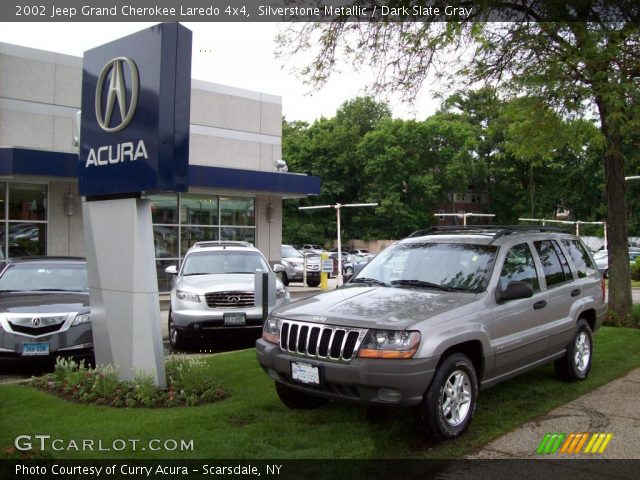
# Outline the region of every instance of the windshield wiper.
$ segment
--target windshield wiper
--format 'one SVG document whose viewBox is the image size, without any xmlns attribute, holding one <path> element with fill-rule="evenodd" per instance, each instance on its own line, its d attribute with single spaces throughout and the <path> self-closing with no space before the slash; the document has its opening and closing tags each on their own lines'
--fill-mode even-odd
<svg viewBox="0 0 640 480">
<path fill-rule="evenodd" d="M 51 292 L 71 292 L 75 290 L 62 289 L 56 288 L 43 288 L 41 289 L 35 289 L 30 291 L 34 291 Z"/>
<path fill-rule="evenodd" d="M 182 275 L 184 276 L 188 276 L 203 275 L 207 275 L 211 273 L 205 272 L 195 272 L 193 273 L 189 273 Z"/>
<path fill-rule="evenodd" d="M 232 271 L 228 272 L 225 272 L 225 274 L 252 274 L 255 272 L 239 271 Z"/>
<path fill-rule="evenodd" d="M 388 286 L 386 283 L 380 280 L 372 278 L 364 277 L 358 277 L 351 281 L 351 283 L 360 283 L 373 284 L 383 286 Z"/>
<path fill-rule="evenodd" d="M 407 286 L 412 286 L 430 288 L 438 289 L 449 292 L 457 290 L 447 286 L 425 281 L 412 279 L 403 279 L 401 280 L 392 280 L 390 285 Z"/>
</svg>

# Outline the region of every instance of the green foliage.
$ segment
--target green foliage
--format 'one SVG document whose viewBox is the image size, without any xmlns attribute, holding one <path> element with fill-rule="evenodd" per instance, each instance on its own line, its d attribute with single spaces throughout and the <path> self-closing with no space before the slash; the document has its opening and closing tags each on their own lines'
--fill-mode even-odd
<svg viewBox="0 0 640 480">
<path fill-rule="evenodd" d="M 298 205 L 361 202 L 378 202 L 376 209 L 343 209 L 342 238 L 382 239 L 401 238 L 416 230 L 435 224 L 435 212 L 456 210 L 450 196 L 470 192 L 486 192 L 489 202 L 476 208 L 496 214 L 495 223 L 514 224 L 523 216 L 541 218 L 555 217 L 560 212 L 568 211 L 571 218 L 583 220 L 601 220 L 606 211 L 603 201 L 602 135 L 591 121 L 562 118 L 537 97 L 526 97 L 504 100 L 491 88 L 456 92 L 444 100 L 440 111 L 423 121 L 392 119 L 381 114 L 372 122 L 364 122 L 358 112 L 366 106 L 369 111 L 387 112 L 383 105 L 376 108 L 368 99 L 356 99 L 343 105 L 334 118 L 320 120 L 311 125 L 299 122 L 283 123 L 283 154 L 295 171 L 322 176 L 321 198 L 285 202 L 282 239 L 287 243 L 330 243 L 336 235 L 335 211 L 331 210 L 298 211 Z"/>
<path fill-rule="evenodd" d="M 640 281 L 640 257 L 637 257 L 633 264 L 631 266 L 631 280 L 638 281 Z"/>
<path fill-rule="evenodd" d="M 77 363 L 71 359 L 58 359 L 53 373 L 32 379 L 32 386 L 85 403 L 118 407 L 165 407 L 186 405 L 193 406 L 225 399 L 227 395 L 218 382 L 213 379 L 202 360 L 173 358 L 167 362 L 166 369 L 168 380 L 168 388 L 162 390 L 156 386 L 153 376 L 147 372 L 136 370 L 133 381 L 119 381 L 117 368 L 111 365 L 103 365 L 93 369 Z"/>
</svg>

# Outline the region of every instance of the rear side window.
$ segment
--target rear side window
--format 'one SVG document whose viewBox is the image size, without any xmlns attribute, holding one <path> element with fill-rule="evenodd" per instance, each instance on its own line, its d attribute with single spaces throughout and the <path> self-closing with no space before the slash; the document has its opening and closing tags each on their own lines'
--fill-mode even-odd
<svg viewBox="0 0 640 480">
<path fill-rule="evenodd" d="M 529 283 L 532 287 L 534 291 L 539 291 L 539 284 L 537 272 L 532 254 L 528 244 L 524 243 L 512 247 L 506 255 L 502 270 L 500 276 L 500 288 L 504 291 L 510 281 L 523 281 Z"/>
<path fill-rule="evenodd" d="M 559 246 L 554 240 L 545 240 L 533 242 L 540 258 L 542 264 L 546 282 L 548 287 L 557 285 L 573 279 L 566 259 Z"/>
<path fill-rule="evenodd" d="M 581 242 L 574 240 L 562 240 L 562 241 L 568 252 L 577 270 L 578 277 L 583 278 L 594 274 L 598 272 L 597 268 L 594 264 L 590 256 Z"/>
</svg>

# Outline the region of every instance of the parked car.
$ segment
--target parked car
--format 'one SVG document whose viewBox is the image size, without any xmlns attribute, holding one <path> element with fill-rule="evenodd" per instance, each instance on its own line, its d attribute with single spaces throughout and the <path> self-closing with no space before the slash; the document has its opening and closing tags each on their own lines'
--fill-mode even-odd
<svg viewBox="0 0 640 480">
<path fill-rule="evenodd" d="M 345 251 L 341 251 L 341 259 L 342 263 L 341 274 L 344 276 L 349 276 L 353 275 L 353 256 Z M 338 250 L 333 251 L 329 252 L 329 256 L 334 262 L 334 266 L 333 275 L 338 275 Z"/>
<path fill-rule="evenodd" d="M 493 227 L 461 228 L 438 227 L 416 233 L 379 253 L 351 282 L 340 289 L 311 297 L 274 310 L 265 323 L 262 338 L 256 342 L 257 361 L 274 381 L 280 400 L 290 408 L 314 408 L 332 399 L 371 405 L 416 406 L 418 427 L 425 433 L 440 438 L 453 438 L 464 432 L 471 422 L 480 390 L 552 361 L 560 378 L 569 381 L 584 380 L 589 373 L 593 356 L 592 335 L 601 325 L 607 309 L 604 298 L 604 282 L 581 239 L 552 227 Z"/>
<path fill-rule="evenodd" d="M 263 327 L 262 306 L 255 306 L 255 271 L 271 272 L 271 268 L 261 252 L 246 242 L 218 241 L 196 242 L 187 252 L 179 269 L 176 265 L 165 268 L 165 272 L 174 276 L 170 295 L 171 305 L 168 317 L 169 340 L 173 348 L 182 349 L 190 347 L 196 340 L 214 336 L 222 330 L 234 329 L 241 330 L 256 330 Z M 276 307 L 289 302 L 290 298 L 289 292 L 280 280 L 276 280 Z M 273 268 L 273 272 L 284 272 L 284 267 L 277 263 Z"/>
<path fill-rule="evenodd" d="M 304 272 L 305 256 L 297 250 L 292 245 L 282 245 L 281 250 L 281 261 L 286 270 L 282 274 L 282 282 L 286 287 L 291 282 L 302 282 L 304 278 Z M 307 271 L 307 285 L 314 287 L 320 285 L 320 258 L 316 255 L 309 255 L 306 257 Z"/>
<path fill-rule="evenodd" d="M 318 245 L 312 244 L 305 244 L 301 246 L 300 250 L 304 253 L 308 253 L 319 254 L 325 251 L 326 250 L 322 247 Z"/>
<path fill-rule="evenodd" d="M 8 260 L 0 274 L 0 362 L 51 360 L 60 356 L 67 356 L 94 362 L 93 346 L 86 264 L 85 259 L 66 257 L 27 257 Z"/>
<path fill-rule="evenodd" d="M 594 259 L 598 269 L 604 278 L 608 278 L 609 261 L 608 260 L 608 250 L 600 250 L 594 254 Z M 640 255 L 640 248 L 634 247 L 629 247 L 629 261 L 632 265 Z"/>
<path fill-rule="evenodd" d="M 369 251 L 366 249 L 357 249 L 349 252 L 351 255 L 368 256 L 372 256 L 373 254 Z"/>
</svg>

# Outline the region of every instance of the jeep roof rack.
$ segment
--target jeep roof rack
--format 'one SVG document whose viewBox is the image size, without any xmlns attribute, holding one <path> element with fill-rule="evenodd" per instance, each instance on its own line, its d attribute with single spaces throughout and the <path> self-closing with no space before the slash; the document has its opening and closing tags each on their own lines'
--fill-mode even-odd
<svg viewBox="0 0 640 480">
<path fill-rule="evenodd" d="M 472 233 L 482 235 L 492 236 L 494 240 L 503 236 L 519 233 L 542 232 L 567 233 L 571 233 L 561 227 L 547 226 L 537 226 L 517 225 L 513 226 L 491 225 L 472 225 L 468 226 L 437 226 L 419 230 L 411 234 L 406 238 L 411 238 L 428 235 L 439 235 L 455 233 Z"/>
<path fill-rule="evenodd" d="M 195 243 L 192 247 L 197 247 L 201 248 L 210 247 L 220 246 L 225 247 L 229 246 L 242 247 L 254 247 L 250 242 L 243 241 L 239 241 L 215 240 L 213 241 L 200 241 Z"/>
</svg>

